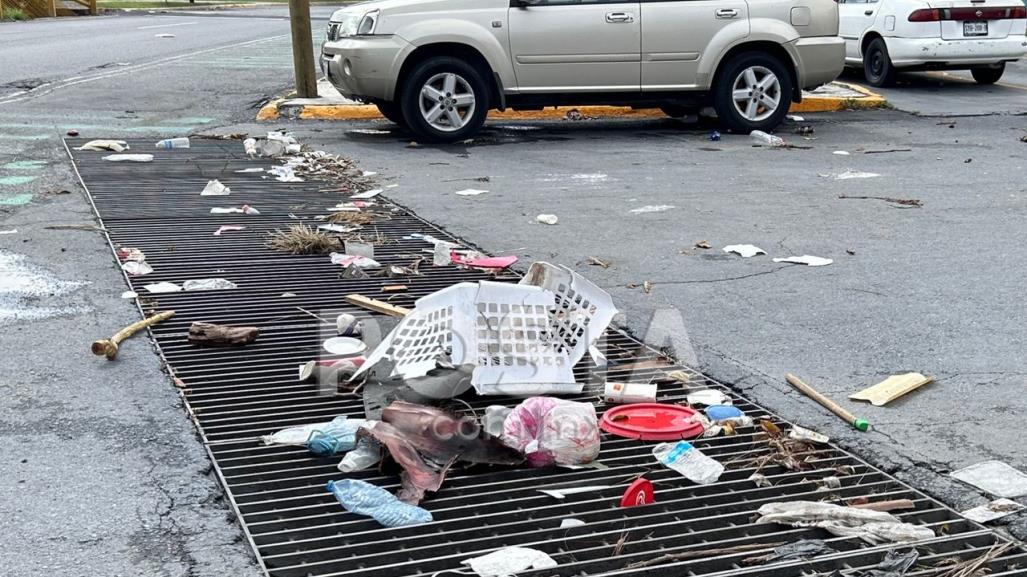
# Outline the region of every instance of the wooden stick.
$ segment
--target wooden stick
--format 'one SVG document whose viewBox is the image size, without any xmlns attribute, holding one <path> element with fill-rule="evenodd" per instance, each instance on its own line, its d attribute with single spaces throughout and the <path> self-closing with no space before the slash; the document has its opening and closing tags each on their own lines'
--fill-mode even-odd
<svg viewBox="0 0 1027 577">
<path fill-rule="evenodd" d="M 752 551 L 762 549 L 772 549 L 783 545 L 787 542 L 774 542 L 772 543 L 763 543 L 740 545 L 732 547 L 687 551 L 674 554 L 666 554 L 662 556 L 642 561 L 631 563 L 625 566 L 625 569 L 633 569 L 677 561 Z"/>
<path fill-rule="evenodd" d="M 915 509 L 915 505 L 912 500 L 906 499 L 900 499 L 898 500 L 892 500 L 866 503 L 858 505 L 852 505 L 852 507 L 857 508 L 885 512 L 889 512 L 895 510 L 904 510 Z"/>
<path fill-rule="evenodd" d="M 345 296 L 344 298 L 348 303 L 376 312 L 396 317 L 402 318 L 409 314 L 412 310 L 390 304 L 384 301 L 367 297 L 359 294 L 354 293 Z"/>
<path fill-rule="evenodd" d="M 176 312 L 172 310 L 156 314 L 148 318 L 135 322 L 119 331 L 109 339 L 98 340 L 93 342 L 91 346 L 91 350 L 93 354 L 99 356 L 103 355 L 109 360 L 114 360 L 118 352 L 120 342 L 142 329 L 158 323 L 172 317 Z"/>
<path fill-rule="evenodd" d="M 791 385 L 806 395 L 837 415 L 858 430 L 866 432 L 869 427 L 869 422 L 864 419 L 857 417 L 839 405 L 829 399 L 808 385 L 789 372 L 786 376 L 786 381 Z"/>
</svg>

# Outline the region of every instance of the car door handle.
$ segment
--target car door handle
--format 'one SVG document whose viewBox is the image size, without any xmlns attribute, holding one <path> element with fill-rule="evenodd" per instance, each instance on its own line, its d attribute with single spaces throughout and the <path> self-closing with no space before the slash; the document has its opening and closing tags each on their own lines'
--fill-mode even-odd
<svg viewBox="0 0 1027 577">
<path fill-rule="evenodd" d="M 874 11 L 872 10 L 867 10 L 863 13 L 867 16 L 869 16 L 873 15 Z"/>
<path fill-rule="evenodd" d="M 630 13 L 626 12 L 609 12 L 605 14 L 606 22 L 611 23 L 630 23 L 634 21 L 634 15 Z"/>
<path fill-rule="evenodd" d="M 716 10 L 715 14 L 717 18 L 724 19 L 728 19 L 737 17 L 740 12 L 736 9 L 730 8 L 732 9 L 720 9 Z"/>
</svg>

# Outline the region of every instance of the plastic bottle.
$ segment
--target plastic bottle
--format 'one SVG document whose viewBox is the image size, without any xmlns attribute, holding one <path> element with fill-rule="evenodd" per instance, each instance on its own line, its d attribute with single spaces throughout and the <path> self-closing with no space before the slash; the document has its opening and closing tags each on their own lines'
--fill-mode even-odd
<svg viewBox="0 0 1027 577">
<path fill-rule="evenodd" d="M 758 130 L 750 132 L 750 137 L 753 144 L 772 147 L 780 147 L 785 146 L 785 141 L 781 138 Z"/>
<path fill-rule="evenodd" d="M 675 470 L 693 482 L 700 484 L 708 484 L 717 481 L 724 470 L 724 466 L 715 460 L 705 455 L 686 441 L 679 441 L 675 443 L 663 443 L 653 448 L 652 453 L 657 460 L 666 466 Z"/>
<path fill-rule="evenodd" d="M 156 143 L 156 148 L 170 149 L 177 148 L 183 148 L 185 149 L 190 148 L 190 141 L 188 137 L 177 137 L 179 138 L 163 139 Z"/>
<path fill-rule="evenodd" d="M 346 452 L 338 467 L 340 471 L 346 473 L 364 470 L 378 463 L 381 459 L 381 453 L 379 447 L 368 442 L 367 439 L 361 439 L 354 450 Z"/>
</svg>

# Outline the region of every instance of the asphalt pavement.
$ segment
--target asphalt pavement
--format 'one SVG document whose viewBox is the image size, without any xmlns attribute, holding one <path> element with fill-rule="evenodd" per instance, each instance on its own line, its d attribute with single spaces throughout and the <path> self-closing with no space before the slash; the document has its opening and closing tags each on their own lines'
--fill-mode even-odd
<svg viewBox="0 0 1027 577">
<path fill-rule="evenodd" d="M 135 306 L 119 298 L 125 283 L 100 233 L 45 226 L 93 223 L 91 209 L 75 179 L 59 138 L 71 127 L 94 137 L 147 136 L 158 138 L 200 132 L 260 132 L 284 126 L 315 146 L 350 156 L 400 186 L 388 192 L 393 199 L 491 251 L 571 265 L 612 292 L 623 313 L 617 321 L 789 419 L 828 432 L 863 457 L 958 507 L 984 502 L 983 495 L 946 481 L 946 471 L 992 457 L 1027 470 L 1027 453 L 1016 440 L 1025 382 L 1022 288 L 1027 280 L 1022 234 L 1027 123 L 1027 65 L 1011 66 L 1001 86 L 968 86 L 959 73 L 904 75 L 902 85 L 882 91 L 899 110 L 806 115 L 816 139 L 805 140 L 784 126 L 782 136 L 809 149 L 753 149 L 744 136 L 708 142 L 708 129 L 671 120 L 495 123 L 471 145 L 407 148 L 411 137 L 384 121 L 248 123 L 262 102 L 287 90 L 293 77 L 285 9 L 127 15 L 0 24 L 0 233 L 0 267 L 0 296 L 0 347 L 9 352 L 0 367 L 0 458 L 9 466 L 0 486 L 0 529 L 8 536 L 0 564 L 16 575 L 254 575 L 258 568 L 223 502 L 201 446 L 174 390 L 145 338 L 129 340 L 114 363 L 90 355 L 88 344 L 139 318 Z M 938 381 L 884 408 L 863 407 L 844 397 L 892 373 L 910 370 L 931 374 Z M 782 383 L 789 370 L 871 419 L 875 431 L 860 436 Z M 773 263 L 770 258 L 803 254 L 833 258 L 834 264 L 818 268 Z M 723 245 L 753 242 L 770 254 L 745 260 L 722 252 Z M 452 192 L 469 187 L 489 189 L 479 197 L 459 197 Z M 1026 535 L 1024 514 L 1010 518 L 1014 534 Z M 317 6 L 314 38 L 332 9 Z M 590 255 L 614 262 L 608 270 L 584 264 Z M 538 213 L 558 214 L 556 227 L 535 223 Z M 874 172 L 881 176 L 837 180 L 846 171 Z M 922 208 L 906 208 L 888 199 L 919 199 Z M 911 151 L 869 154 L 865 151 L 906 148 Z"/>
</svg>

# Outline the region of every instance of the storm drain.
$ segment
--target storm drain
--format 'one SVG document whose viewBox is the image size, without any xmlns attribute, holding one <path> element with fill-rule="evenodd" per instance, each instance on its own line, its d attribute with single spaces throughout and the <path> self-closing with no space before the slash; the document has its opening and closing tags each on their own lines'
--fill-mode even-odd
<svg viewBox="0 0 1027 577">
<path fill-rule="evenodd" d="M 321 340 L 334 332 L 333 318 L 342 311 L 367 316 L 367 311 L 345 304 L 344 295 L 358 293 L 410 308 L 416 299 L 458 282 L 493 278 L 480 272 L 424 265 L 421 277 L 344 279 L 325 256 L 288 256 L 264 248 L 266 233 L 316 216 L 346 197 L 323 192 L 317 182 L 284 183 L 239 169 L 273 166 L 274 160 L 247 158 L 239 141 L 195 140 L 190 150 L 154 150 L 150 140 L 129 141 L 133 149 L 155 153 L 155 162 L 143 164 L 102 161 L 106 153 L 69 151 L 112 244 L 144 250 L 154 273 L 128 279 L 145 311 L 176 310 L 176 317 L 155 327 L 152 333 L 206 446 L 240 522 L 267 574 L 277 577 L 348 575 L 365 577 L 426 576 L 461 568 L 460 561 L 511 545 L 531 547 L 548 552 L 560 566 L 518 575 L 747 575 L 777 577 L 857 572 L 875 567 L 895 545 L 872 546 L 853 538 L 837 538 L 819 529 L 753 523 L 755 511 L 766 502 L 824 499 L 840 503 L 910 499 L 915 508 L 893 512 L 903 521 L 930 527 L 938 537 L 915 545 L 921 557 L 909 575 L 942 576 L 960 561 L 978 558 L 1004 542 L 1003 538 L 833 445 L 816 449 L 809 470 L 791 471 L 774 464 L 761 469 L 770 484 L 759 487 L 749 478 L 758 469 L 747 464 L 770 449 L 752 433 L 695 441 L 697 446 L 729 467 L 718 483 L 699 487 L 653 461 L 652 444 L 604 435 L 600 457 L 605 469 L 454 468 L 441 488 L 422 503 L 435 517 L 431 524 L 390 529 L 344 511 L 324 488 L 327 481 L 344 477 L 336 468 L 339 458 L 319 458 L 298 447 L 262 446 L 257 437 L 289 426 L 365 414 L 361 398 L 297 382 L 297 365 L 321 356 Z M 607 337 L 611 364 L 603 376 L 611 380 L 660 381 L 660 401 L 682 403 L 689 388 L 708 387 L 724 390 L 747 415 L 781 420 L 696 372 L 677 365 L 624 334 L 612 330 Z M 385 265 L 405 265 L 432 245 L 411 235 L 451 236 L 399 207 L 372 227 L 390 240 L 376 249 L 375 258 Z M 187 328 L 194 321 L 260 326 L 262 336 L 243 348 L 204 349 L 186 343 Z M 778 543 L 821 538 L 836 552 L 803 560 L 757 562 Z M 225 277 L 239 286 L 235 290 L 147 295 L 143 284 Z M 1027 575 L 1027 553 L 1016 547 L 980 564 L 992 576 Z M 647 506 L 619 508 L 622 490 L 641 473 L 656 485 L 656 503 Z M 580 379 L 593 378 L 576 400 L 595 402 L 598 413 L 604 410 L 588 357 L 574 370 Z M 400 479 L 387 467 L 348 475 L 396 491 Z M 556 500 L 537 489 L 595 485 L 613 486 Z M 198 193 L 214 177 L 231 187 L 231 195 L 214 202 Z M 261 215 L 209 215 L 210 206 L 256 206 Z M 487 405 L 517 402 L 511 399 L 469 397 L 468 408 L 480 415 Z M 666 371 L 684 370 L 690 382 L 667 382 Z M 383 285 L 406 284 L 406 293 L 383 293 Z M 841 484 L 822 492 L 824 477 L 837 477 Z M 225 224 L 246 228 L 213 236 Z M 567 518 L 579 519 L 584 525 L 561 528 Z M 640 567 L 668 554 L 680 557 Z M 517 282 L 512 272 L 497 279 Z"/>
</svg>

